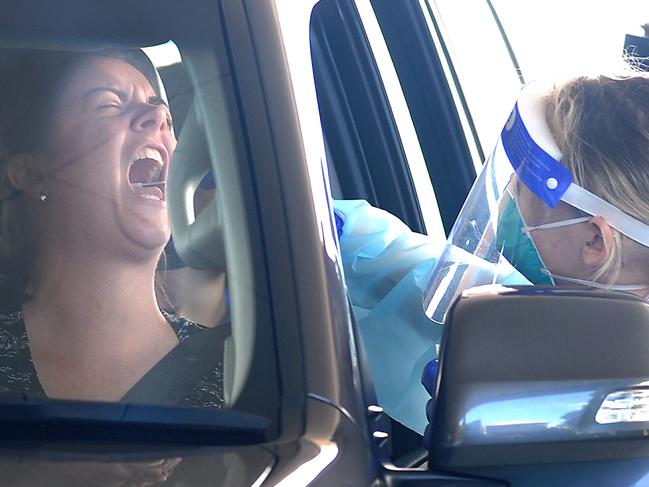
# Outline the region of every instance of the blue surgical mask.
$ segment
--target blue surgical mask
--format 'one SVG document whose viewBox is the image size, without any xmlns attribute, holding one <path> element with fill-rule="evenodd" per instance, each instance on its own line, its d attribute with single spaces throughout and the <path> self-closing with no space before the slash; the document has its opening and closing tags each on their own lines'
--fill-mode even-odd
<svg viewBox="0 0 649 487">
<path fill-rule="evenodd" d="M 515 268 L 532 283 L 538 285 L 554 285 L 554 280 L 546 272 L 546 267 L 533 241 L 525 230 L 527 228 L 513 197 L 506 191 L 502 198 L 506 199 L 502 203 L 497 225 L 496 238 L 497 248 L 508 261 Z"/>
</svg>

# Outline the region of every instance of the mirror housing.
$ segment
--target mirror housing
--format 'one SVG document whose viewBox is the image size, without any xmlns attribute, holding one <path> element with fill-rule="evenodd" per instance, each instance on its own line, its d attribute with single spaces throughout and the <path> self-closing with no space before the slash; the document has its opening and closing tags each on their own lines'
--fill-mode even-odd
<svg viewBox="0 0 649 487">
<path fill-rule="evenodd" d="M 634 295 L 614 292 L 551 288 L 486 286 L 465 291 L 450 311 L 442 340 L 434 408 L 431 420 L 431 447 L 429 466 L 449 471 L 504 477 L 507 466 L 515 467 L 589 461 L 614 461 L 649 456 L 649 305 Z"/>
</svg>

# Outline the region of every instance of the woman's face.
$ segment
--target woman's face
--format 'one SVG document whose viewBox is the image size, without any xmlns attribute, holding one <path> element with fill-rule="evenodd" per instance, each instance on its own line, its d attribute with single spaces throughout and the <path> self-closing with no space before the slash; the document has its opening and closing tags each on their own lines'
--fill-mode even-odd
<svg viewBox="0 0 649 487">
<path fill-rule="evenodd" d="M 96 247 L 104 246 L 113 253 L 118 249 L 130 253 L 163 248 L 169 237 L 169 230 L 164 185 L 143 188 L 133 184 L 166 180 L 168 165 L 176 143 L 171 127 L 169 110 L 140 71 L 122 60 L 94 56 L 72 70 L 56 103 L 46 148 L 38 155 L 44 176 L 42 187 L 47 197 L 45 204 L 36 206 L 46 217 L 41 219 L 48 237 L 67 235 Z M 47 226 L 50 218 L 55 218 L 56 225 Z"/>
</svg>

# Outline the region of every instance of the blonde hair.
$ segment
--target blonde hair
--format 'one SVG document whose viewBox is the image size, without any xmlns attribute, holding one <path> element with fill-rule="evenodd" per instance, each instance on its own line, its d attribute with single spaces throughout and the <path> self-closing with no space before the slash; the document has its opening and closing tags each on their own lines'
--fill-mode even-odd
<svg viewBox="0 0 649 487">
<path fill-rule="evenodd" d="M 630 70 L 625 73 L 614 76 L 578 77 L 555 87 L 547 96 L 546 118 L 556 142 L 563 155 L 561 162 L 570 169 L 574 182 L 645 224 L 649 224 L 649 74 Z M 614 284 L 623 265 L 623 234 L 612 228 L 615 239 L 608 259 L 591 277 L 595 282 L 603 278 L 607 284 Z"/>
</svg>

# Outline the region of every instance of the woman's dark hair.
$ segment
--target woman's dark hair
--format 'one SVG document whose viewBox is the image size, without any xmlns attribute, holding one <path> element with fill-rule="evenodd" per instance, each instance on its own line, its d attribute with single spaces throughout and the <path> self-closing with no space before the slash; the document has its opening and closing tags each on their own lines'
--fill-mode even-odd
<svg viewBox="0 0 649 487">
<path fill-rule="evenodd" d="M 13 155 L 35 152 L 43 148 L 47 141 L 48 132 L 56 103 L 69 76 L 76 67 L 92 58 L 104 57 L 122 60 L 139 70 L 147 79 L 155 91 L 160 96 L 160 86 L 155 68 L 146 55 L 139 49 L 109 49 L 97 51 L 70 51 L 17 49 L 0 49 L 0 295 L 0 308 L 19 305 L 26 300 L 25 291 L 28 283 L 33 253 L 33 241 L 28 215 L 19 191 L 11 185 L 6 176 L 6 163 Z"/>
<path fill-rule="evenodd" d="M 38 150 L 45 140 L 53 108 L 67 78 L 74 68 L 91 58 L 104 57 L 119 59 L 138 69 L 147 79 L 159 96 L 159 86 L 155 68 L 145 54 L 140 49 L 113 49 L 97 51 L 65 51 L 22 49 L 6 49 L 0 51 L 0 147 L 10 155 Z"/>
</svg>

